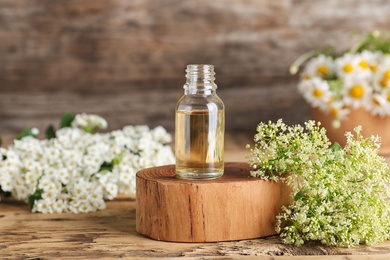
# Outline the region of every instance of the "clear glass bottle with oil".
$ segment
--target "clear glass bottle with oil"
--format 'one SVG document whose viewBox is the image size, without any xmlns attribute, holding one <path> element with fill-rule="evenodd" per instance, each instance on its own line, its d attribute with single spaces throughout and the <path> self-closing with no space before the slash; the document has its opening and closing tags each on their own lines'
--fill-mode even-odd
<svg viewBox="0 0 390 260">
<path fill-rule="evenodd" d="M 186 71 L 186 82 L 184 86 L 184 94 L 176 105 L 175 138 L 176 174 L 178 178 L 197 180 L 215 179 L 223 175 L 224 167 L 224 146 L 225 124 L 225 108 L 223 103 L 216 93 L 217 86 L 214 82 L 215 78 L 214 66 L 210 65 L 188 65 Z"/>
</svg>

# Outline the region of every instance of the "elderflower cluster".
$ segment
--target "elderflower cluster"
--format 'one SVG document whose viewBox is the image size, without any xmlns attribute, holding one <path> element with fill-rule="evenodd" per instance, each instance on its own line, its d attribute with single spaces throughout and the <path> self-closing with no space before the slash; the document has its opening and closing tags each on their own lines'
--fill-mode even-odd
<svg viewBox="0 0 390 260">
<path fill-rule="evenodd" d="M 127 126 L 122 129 L 102 134 L 94 132 L 107 126 L 106 120 L 98 116 L 82 114 L 76 116 L 70 127 L 65 127 L 55 131 L 55 138 L 39 140 L 29 135 L 20 140 L 15 140 L 12 146 L 0 149 L 0 192 L 9 193 L 15 198 L 27 202 L 32 208 L 33 212 L 51 213 L 56 212 L 71 212 L 75 213 L 96 211 L 105 208 L 105 200 L 110 200 L 116 197 L 118 193 L 135 194 L 135 175 L 138 170 L 149 167 L 173 163 L 174 157 L 171 149 L 167 144 L 171 141 L 171 137 L 161 126 L 151 130 L 146 126 Z"/>
<path fill-rule="evenodd" d="M 347 142 L 343 150 L 337 143 L 331 146 L 324 129 L 312 121 L 306 122 L 305 127 L 299 126 L 287 126 L 280 119 L 277 123 L 259 124 L 254 138 L 255 144 L 253 148 L 249 146 L 251 153 L 249 164 L 253 167 L 252 175 L 266 180 L 283 181 L 292 187 L 292 197 L 294 201 L 291 205 L 284 207 L 277 217 L 277 231 L 281 236 L 284 243 L 302 245 L 306 241 L 315 240 L 327 245 L 347 247 L 360 244 L 371 244 L 390 239 L 390 208 L 389 204 L 390 194 L 390 170 L 384 159 L 377 154 L 379 137 L 362 138 L 361 127 L 355 128 L 355 136 L 351 133 L 346 133 Z"/>
</svg>

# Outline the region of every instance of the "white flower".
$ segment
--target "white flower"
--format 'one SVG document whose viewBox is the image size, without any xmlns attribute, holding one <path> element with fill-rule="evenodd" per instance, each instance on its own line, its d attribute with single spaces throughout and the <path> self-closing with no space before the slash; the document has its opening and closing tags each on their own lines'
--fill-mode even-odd
<svg viewBox="0 0 390 260">
<path fill-rule="evenodd" d="M 356 73 L 361 70 L 359 65 L 359 61 L 360 61 L 357 56 L 347 53 L 341 57 L 336 59 L 335 63 L 336 63 L 336 74 L 342 78 L 348 77 Z"/>
<path fill-rule="evenodd" d="M 8 163 L 17 167 L 18 166 L 20 165 L 20 159 L 16 151 L 17 150 L 13 150 L 9 149 L 6 154 L 7 162 Z"/>
<path fill-rule="evenodd" d="M 373 77 L 373 83 L 375 90 L 381 92 L 390 89 L 390 57 L 385 57 L 379 65 Z"/>
<path fill-rule="evenodd" d="M 82 114 L 77 114 L 72 123 L 72 127 L 77 127 L 83 129 L 87 132 L 93 133 L 98 131 L 98 130 L 107 128 L 107 121 L 103 118 L 97 115 L 86 114 L 84 113 Z"/>
<path fill-rule="evenodd" d="M 0 186 L 3 191 L 8 192 L 12 191 L 12 180 L 10 175 L 5 175 L 4 173 L 0 173 Z"/>
<path fill-rule="evenodd" d="M 85 133 L 83 130 L 76 128 L 63 128 L 58 130 L 57 129 L 55 143 L 54 145 L 63 148 L 67 149 L 74 150 L 74 146 L 80 143 L 80 141 Z"/>
<path fill-rule="evenodd" d="M 66 209 L 66 201 L 62 199 L 60 199 L 56 200 L 52 205 L 51 204 L 53 212 L 57 213 L 61 213 L 65 211 Z"/>
<path fill-rule="evenodd" d="M 365 100 L 369 98 L 372 92 L 372 89 L 369 84 L 365 79 L 357 77 L 350 77 L 350 78 L 344 80 L 343 97 L 343 101 L 344 101 L 346 105 L 350 105 L 351 107 L 356 108 L 361 107 Z"/>
<path fill-rule="evenodd" d="M 90 203 L 86 201 L 74 200 L 69 203 L 69 211 L 74 213 L 76 214 L 81 213 L 85 213 L 93 211 L 96 211 L 96 209 L 94 209 Z"/>
<path fill-rule="evenodd" d="M 57 173 L 58 176 L 57 177 L 59 181 L 60 181 L 62 185 L 64 185 L 68 184 L 69 180 L 69 173 L 68 169 L 64 168 L 62 168 L 58 170 Z"/>
<path fill-rule="evenodd" d="M 369 111 L 374 115 L 378 115 L 382 117 L 389 115 L 390 110 L 389 107 L 389 103 L 387 100 L 387 95 L 381 94 L 372 94 L 370 98 L 366 99 L 363 105 Z"/>
<path fill-rule="evenodd" d="M 152 131 L 152 135 L 154 140 L 160 143 L 165 144 L 169 143 L 173 140 L 172 139 L 171 135 L 167 133 L 167 131 L 162 127 L 161 126 L 154 128 Z"/>
<path fill-rule="evenodd" d="M 22 185 L 14 185 L 13 189 L 12 194 L 16 199 L 24 201 L 25 200 L 26 200 L 28 196 L 30 191 L 29 190 L 26 186 Z"/>
<path fill-rule="evenodd" d="M 0 148 L 0 187 L 2 191 L 11 193 L 14 198 L 26 201 L 31 197 L 35 199 L 32 210 L 34 212 L 52 213 L 57 212 L 71 212 L 75 213 L 95 211 L 106 208 L 104 199 L 114 199 L 119 193 L 135 193 L 135 173 L 144 167 L 174 163 L 174 155 L 167 143 L 171 141 L 170 135 L 161 127 L 150 130 L 148 126 L 127 126 L 123 129 L 104 134 L 85 132 L 96 129 L 96 125 L 105 126 L 100 117 L 86 115 L 76 116 L 78 121 L 73 123 L 73 127 L 63 128 L 56 132 L 56 137 L 49 140 L 40 140 L 30 137 L 26 137 L 21 140 L 17 140 L 8 149 Z M 84 129 L 75 128 L 76 126 Z"/>
<path fill-rule="evenodd" d="M 103 158 L 95 156 L 94 154 L 87 154 L 83 157 L 83 161 L 82 162 L 85 167 L 85 170 L 90 173 L 99 172 L 97 171 L 101 168 L 100 167 L 104 161 Z"/>
<path fill-rule="evenodd" d="M 344 107 L 344 105 L 342 101 L 333 101 L 329 103 L 328 108 L 328 113 L 329 113 L 334 117 L 340 120 L 341 120 L 345 119 L 348 114 L 349 114 L 350 110 Z"/>
<path fill-rule="evenodd" d="M 323 78 L 323 79 L 331 77 L 334 73 L 335 67 L 335 65 L 332 58 L 321 54 L 321 55 L 311 59 L 307 64 L 305 67 L 305 69 L 302 74 L 302 78 L 306 80 L 311 79 L 318 77 Z"/>
<path fill-rule="evenodd" d="M 310 80 L 301 81 L 298 87 L 298 88 L 304 97 L 313 107 L 317 107 L 323 110 L 325 110 L 328 103 L 332 100 L 333 96 L 332 92 L 330 91 L 329 86 L 327 82 L 317 77 Z"/>
<path fill-rule="evenodd" d="M 104 186 L 104 198 L 111 200 L 117 196 L 118 192 L 118 186 L 114 183 L 110 182 L 105 185 Z"/>
<path fill-rule="evenodd" d="M 54 211 L 52 207 L 52 201 L 50 200 L 45 199 L 41 199 L 36 201 L 32 209 L 33 212 L 50 213 L 54 213 Z"/>
<path fill-rule="evenodd" d="M 305 124 L 305 129 L 299 126 L 285 126 L 280 119 L 277 123 L 259 124 L 257 129 L 258 133 L 254 138 L 255 146 L 251 150 L 250 165 L 256 167 L 251 172 L 252 176 L 259 177 L 266 180 L 282 181 L 292 188 L 293 203 L 287 207 L 282 207 L 282 212 L 277 217 L 276 230 L 280 233 L 283 242 L 298 245 L 310 240 L 315 240 L 328 245 L 349 246 L 365 243 L 369 244 L 389 239 L 390 217 L 390 210 L 388 203 L 390 196 L 390 188 L 387 184 L 390 182 L 389 167 L 383 158 L 377 154 L 378 144 L 378 138 L 374 137 L 365 138 L 361 135 L 362 127 L 354 128 L 355 136 L 351 133 L 346 133 L 347 142 L 344 148 L 339 149 L 332 149 L 324 129 L 310 121 Z M 290 180 L 281 174 L 280 167 L 289 173 Z"/>
<path fill-rule="evenodd" d="M 373 52 L 365 50 L 361 53 L 355 54 L 354 56 L 356 57 L 357 61 L 357 67 L 356 72 L 360 74 L 360 76 L 369 77 L 371 77 L 373 73 L 377 70 L 378 66 L 379 61 L 380 63 L 381 53 L 377 52 Z"/>
</svg>

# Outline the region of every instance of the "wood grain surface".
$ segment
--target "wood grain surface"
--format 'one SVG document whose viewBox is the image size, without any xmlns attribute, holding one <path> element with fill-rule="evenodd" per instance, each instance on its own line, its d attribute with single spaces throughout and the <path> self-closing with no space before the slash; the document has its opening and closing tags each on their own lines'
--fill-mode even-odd
<svg viewBox="0 0 390 260">
<path fill-rule="evenodd" d="M 153 240 L 138 234 L 135 229 L 136 223 L 136 205 L 135 196 L 121 196 L 107 203 L 107 209 L 93 213 L 81 214 L 46 214 L 32 213 L 26 204 L 11 200 L 0 200 L 0 259 L 56 259 L 60 258 L 73 259 L 119 258 L 130 259 L 145 259 L 156 258 L 169 259 L 178 257 L 185 259 L 252 259 L 271 260 L 275 259 L 286 260 L 304 259 L 313 260 L 321 259 L 340 260 L 362 260 L 371 259 L 386 260 L 390 258 L 390 240 L 373 246 L 359 246 L 351 248 L 339 248 L 324 246 L 315 242 L 311 242 L 299 247 L 283 244 L 277 235 L 264 238 L 226 242 L 204 243 L 175 243 Z M 226 147 L 226 158 L 245 161 L 247 151 L 237 144 L 247 141 L 245 136 L 229 137 Z"/>
<path fill-rule="evenodd" d="M 390 29 L 388 18 L 390 11 L 390 2 L 386 0 L 363 1 L 345 0 L 285 0 L 281 1 L 265 0 L 191 0 L 187 1 L 173 0 L 136 0 L 132 1 L 112 0 L 28 0 L 0 0 L 0 134 L 15 134 L 27 127 L 37 127 L 42 130 L 50 123 L 56 123 L 59 117 L 66 111 L 77 113 L 84 112 L 101 114 L 108 120 L 110 129 L 117 129 L 128 124 L 162 125 L 171 131 L 174 127 L 174 107 L 182 92 L 185 66 L 190 63 L 210 63 L 215 65 L 219 95 L 226 103 L 226 125 L 229 132 L 254 132 L 258 122 L 284 118 L 287 123 L 300 123 L 309 117 L 308 107 L 296 90 L 297 77 L 288 76 L 288 67 L 301 53 L 329 45 L 335 46 L 337 50 L 343 50 L 356 41 L 355 33 Z"/>
<path fill-rule="evenodd" d="M 136 230 L 141 234 L 159 240 L 177 242 L 205 242 L 228 241 L 262 237 L 276 234 L 275 230 L 276 222 L 276 217 L 281 211 L 282 207 L 292 203 L 290 196 L 291 189 L 282 182 L 273 182 L 261 180 L 250 176 L 250 166 L 244 162 L 226 162 L 223 176 L 216 179 L 204 181 L 200 180 L 184 180 L 175 177 L 175 165 L 169 165 L 150 168 L 142 170 L 137 173 L 136 216 Z"/>
<path fill-rule="evenodd" d="M 321 255 L 328 259 L 388 259 L 390 255 L 390 242 L 386 242 L 373 246 L 360 246 L 352 248 L 337 248 L 324 246 L 314 242 L 298 247 L 282 244 L 278 236 L 271 236 L 266 238 L 228 242 L 206 243 L 175 243 L 158 241 L 150 239 L 138 234 L 135 230 L 135 199 L 127 197 L 108 202 L 106 209 L 95 213 L 81 214 L 33 214 L 23 203 L 12 201 L 0 201 L 0 257 L 4 259 L 42 259 L 65 258 L 85 259 L 108 258 L 147 258 L 158 257 L 164 258 L 185 257 L 189 258 L 220 257 L 224 259 L 240 259 L 248 257 L 260 257 L 256 259 L 302 259 L 307 255 L 308 259 L 321 259 Z M 296 258 L 292 256 L 301 256 Z"/>
</svg>

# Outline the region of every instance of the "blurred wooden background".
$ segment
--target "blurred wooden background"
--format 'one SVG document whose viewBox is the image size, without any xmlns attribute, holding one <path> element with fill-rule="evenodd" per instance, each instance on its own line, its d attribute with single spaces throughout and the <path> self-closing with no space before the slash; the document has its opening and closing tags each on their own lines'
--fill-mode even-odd
<svg viewBox="0 0 390 260">
<path fill-rule="evenodd" d="M 173 132 L 175 103 L 183 93 L 184 69 L 189 63 L 209 63 L 215 66 L 219 94 L 227 106 L 227 133 L 243 132 L 253 134 L 258 122 L 282 118 L 289 123 L 301 123 L 308 118 L 308 107 L 296 90 L 297 77 L 288 75 L 288 66 L 303 52 L 333 44 L 339 50 L 346 48 L 356 39 L 352 34 L 390 29 L 390 2 L 386 0 L 317 0 L 261 0 L 187 0 L 128 0 L 0 0 L 0 134 L 16 134 L 26 127 L 34 126 L 43 129 L 50 123 L 57 123 L 64 111 L 96 113 L 108 119 L 110 129 L 117 129 L 128 124 L 146 124 L 153 127 L 159 124 Z"/>
</svg>

